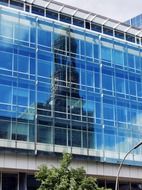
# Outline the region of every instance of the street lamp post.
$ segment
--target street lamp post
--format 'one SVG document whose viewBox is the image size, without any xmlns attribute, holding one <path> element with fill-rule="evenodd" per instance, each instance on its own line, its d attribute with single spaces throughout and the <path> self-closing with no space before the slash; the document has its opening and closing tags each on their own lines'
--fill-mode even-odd
<svg viewBox="0 0 142 190">
<path fill-rule="evenodd" d="M 141 144 L 142 146 L 142 141 L 136 145 L 126 153 L 126 154 L 121 162 L 119 167 L 118 170 L 116 178 L 115 186 L 115 190 L 118 190 L 118 182 L 120 171 L 125 160 L 129 153 L 131 153 L 131 151 L 134 151 L 132 150 L 137 149 Z"/>
</svg>

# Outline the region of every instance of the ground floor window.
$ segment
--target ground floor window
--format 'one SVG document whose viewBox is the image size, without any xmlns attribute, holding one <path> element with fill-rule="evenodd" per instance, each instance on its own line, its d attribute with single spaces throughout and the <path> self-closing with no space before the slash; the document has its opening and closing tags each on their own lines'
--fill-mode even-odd
<svg viewBox="0 0 142 190">
<path fill-rule="evenodd" d="M 18 174 L 13 174 L 3 173 L 2 176 L 2 190 L 17 190 L 18 184 Z"/>
</svg>

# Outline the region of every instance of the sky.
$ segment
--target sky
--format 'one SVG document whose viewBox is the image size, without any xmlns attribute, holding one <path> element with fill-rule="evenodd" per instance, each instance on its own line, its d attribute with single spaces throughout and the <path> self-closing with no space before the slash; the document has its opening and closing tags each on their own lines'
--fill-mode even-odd
<svg viewBox="0 0 142 190">
<path fill-rule="evenodd" d="M 98 14 L 123 22 L 137 15 L 142 13 L 142 0 L 55 0 L 57 1 L 66 4 L 76 7 L 78 7 L 81 9 L 85 10 Z"/>
</svg>

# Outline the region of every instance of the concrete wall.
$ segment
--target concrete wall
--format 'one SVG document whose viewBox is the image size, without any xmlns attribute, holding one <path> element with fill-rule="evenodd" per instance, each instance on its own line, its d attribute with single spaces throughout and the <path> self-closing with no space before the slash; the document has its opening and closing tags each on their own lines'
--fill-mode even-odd
<svg viewBox="0 0 142 190">
<path fill-rule="evenodd" d="M 36 155 L 37 156 L 31 155 L 26 155 L 24 154 L 22 155 L 18 153 L 14 152 L 12 153 L 1 153 L 0 156 L 0 170 L 8 172 L 8 171 L 25 172 L 32 173 L 38 169 L 38 168 L 41 164 L 45 164 L 49 167 L 53 166 L 58 167 L 60 163 L 59 160 L 55 154 L 55 156 Z M 115 164 L 111 164 L 98 162 L 91 160 L 84 160 L 74 159 L 71 166 L 75 168 L 83 166 L 86 171 L 88 175 L 91 175 L 104 178 L 105 177 L 115 179 L 119 165 Z M 124 165 L 120 173 L 120 178 L 128 179 L 132 181 L 140 181 L 142 178 L 142 167 Z"/>
</svg>

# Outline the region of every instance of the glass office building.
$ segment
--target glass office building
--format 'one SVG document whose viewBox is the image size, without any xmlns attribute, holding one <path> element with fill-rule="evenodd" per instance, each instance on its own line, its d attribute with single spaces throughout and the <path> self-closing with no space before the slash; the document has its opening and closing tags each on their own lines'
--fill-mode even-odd
<svg viewBox="0 0 142 190">
<path fill-rule="evenodd" d="M 93 163 L 93 167 L 98 164 L 98 173 L 88 169 L 88 175 L 97 175 L 100 179 L 98 183 L 108 187 L 114 188 L 114 181 L 116 174 L 117 165 L 128 151 L 141 140 L 142 134 L 142 51 L 141 47 L 142 41 L 142 31 L 110 19 L 58 3 L 39 0 L 31 1 L 0 0 L 0 114 L 0 142 L 1 154 L 0 158 L 1 162 L 0 189 L 5 190 L 12 190 L 35 189 L 36 183 L 32 184 L 33 178 L 33 174 L 39 164 L 50 160 L 47 164 L 52 164 L 52 160 L 56 159 L 64 151 L 68 151 L 76 155 L 77 160 L 81 160 L 85 166 Z M 137 189 L 142 189 L 140 184 L 142 160 L 142 148 L 139 148 L 127 157 L 126 166 L 126 176 L 122 174 L 123 181 L 120 185 L 120 190 L 126 188 L 130 190 Z M 115 167 L 115 172 L 109 172 L 109 167 Z M 134 173 L 129 176 L 129 166 Z M 104 174 L 106 169 L 108 175 Z M 112 179 L 107 181 L 107 177 Z M 104 169 L 101 171 L 102 165 Z"/>
<path fill-rule="evenodd" d="M 138 15 L 125 22 L 125 23 L 138 28 L 142 28 L 142 14 L 141 14 L 139 15 Z"/>
</svg>

